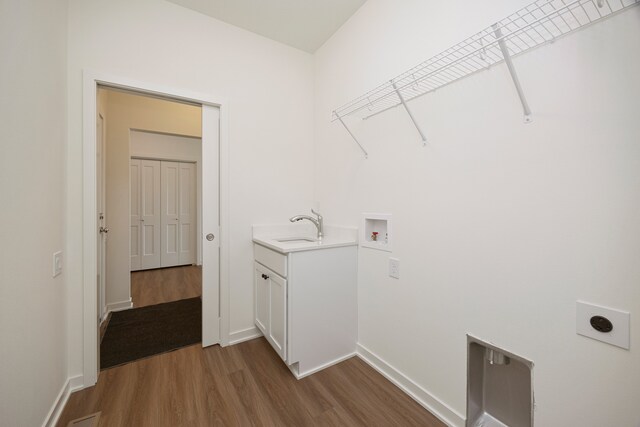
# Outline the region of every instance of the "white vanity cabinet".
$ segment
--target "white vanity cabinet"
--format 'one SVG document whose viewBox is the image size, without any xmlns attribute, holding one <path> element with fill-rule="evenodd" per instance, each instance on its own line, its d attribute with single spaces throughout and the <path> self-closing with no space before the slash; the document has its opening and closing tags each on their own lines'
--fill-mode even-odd
<svg viewBox="0 0 640 427">
<path fill-rule="evenodd" d="M 357 244 L 335 247 L 325 247 L 319 244 L 293 248 L 290 252 L 285 246 L 279 251 L 260 244 L 254 237 L 254 323 L 296 377 L 300 378 L 339 362 L 355 354 L 357 337 Z"/>
</svg>

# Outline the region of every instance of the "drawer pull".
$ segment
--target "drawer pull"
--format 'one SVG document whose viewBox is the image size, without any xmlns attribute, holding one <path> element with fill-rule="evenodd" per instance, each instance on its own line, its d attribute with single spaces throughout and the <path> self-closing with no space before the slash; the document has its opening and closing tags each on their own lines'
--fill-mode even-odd
<svg viewBox="0 0 640 427">
<path fill-rule="evenodd" d="M 262 278 L 266 280 L 269 279 L 269 276 L 265 274 L 260 275 L 262 276 Z"/>
</svg>

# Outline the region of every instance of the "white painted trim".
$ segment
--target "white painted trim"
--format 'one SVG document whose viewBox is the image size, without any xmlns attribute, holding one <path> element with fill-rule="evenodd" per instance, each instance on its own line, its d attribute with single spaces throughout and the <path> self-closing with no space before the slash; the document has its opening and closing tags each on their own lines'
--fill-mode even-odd
<svg viewBox="0 0 640 427">
<path fill-rule="evenodd" d="M 298 380 L 299 380 L 320 371 L 337 364 L 349 359 L 357 355 L 357 353 L 353 352 L 333 360 L 318 367 L 312 369 L 303 373 L 297 373 L 289 366 L 290 370 Z"/>
<path fill-rule="evenodd" d="M 397 369 L 360 344 L 357 344 L 357 355 L 365 362 L 385 377 L 418 403 L 450 427 L 464 427 L 465 423 L 465 417 L 458 413 L 436 397 L 431 393 L 413 381 Z"/>
<path fill-rule="evenodd" d="M 84 387 L 93 386 L 97 381 L 98 372 L 97 357 L 97 338 L 98 322 L 97 293 L 95 282 L 97 271 L 97 254 L 96 241 L 97 219 L 95 214 L 96 206 L 96 167 L 95 162 L 97 85 L 101 84 L 109 87 L 122 89 L 201 104 L 214 106 L 220 109 L 220 206 L 221 237 L 220 260 L 220 295 L 221 341 L 223 345 L 229 342 L 229 258 L 229 196 L 228 192 L 229 178 L 228 102 L 224 98 L 156 84 L 137 81 L 90 70 L 83 70 L 83 144 L 83 223 L 82 227 L 83 257 L 83 357 L 83 375 Z"/>
<path fill-rule="evenodd" d="M 109 313 L 114 312 L 121 311 L 129 309 L 133 307 L 133 303 L 131 298 L 128 299 L 128 300 L 107 304 L 106 313 L 107 317 Z"/>
<path fill-rule="evenodd" d="M 52 427 L 56 425 L 62 413 L 71 393 L 81 388 L 83 384 L 82 376 L 75 376 L 67 379 L 64 384 L 55 400 L 42 425 L 44 427 Z"/>
<path fill-rule="evenodd" d="M 219 148 L 219 218 L 220 226 L 219 230 L 220 244 L 220 261 L 219 265 L 220 279 L 220 326 L 221 330 L 220 345 L 225 346 L 229 345 L 230 339 L 230 220 L 229 212 L 230 204 L 230 172 L 229 161 L 230 157 L 229 136 L 229 109 L 225 101 L 225 106 L 220 105 Z"/>
<path fill-rule="evenodd" d="M 72 393 L 83 388 L 84 381 L 82 375 L 78 375 L 73 377 L 72 376 L 69 380 L 70 386 L 70 392 Z"/>
<path fill-rule="evenodd" d="M 227 345 L 233 345 L 237 344 L 257 338 L 263 336 L 262 332 L 254 326 L 254 327 L 249 328 L 242 330 L 236 331 L 229 334 L 229 340 Z"/>
</svg>

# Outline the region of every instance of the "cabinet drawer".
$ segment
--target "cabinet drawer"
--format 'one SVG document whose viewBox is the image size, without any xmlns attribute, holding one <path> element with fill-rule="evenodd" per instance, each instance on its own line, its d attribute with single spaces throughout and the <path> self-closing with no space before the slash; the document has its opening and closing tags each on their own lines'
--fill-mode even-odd
<svg viewBox="0 0 640 427">
<path fill-rule="evenodd" d="M 287 256 L 274 251 L 258 244 L 254 244 L 254 260 L 269 268 L 278 274 L 283 277 L 287 277 Z"/>
</svg>

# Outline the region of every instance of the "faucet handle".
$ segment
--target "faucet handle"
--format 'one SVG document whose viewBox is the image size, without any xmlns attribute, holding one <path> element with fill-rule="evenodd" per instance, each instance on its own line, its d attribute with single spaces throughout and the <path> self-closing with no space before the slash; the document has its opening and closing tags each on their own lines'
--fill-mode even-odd
<svg viewBox="0 0 640 427">
<path fill-rule="evenodd" d="M 319 218 L 319 219 L 322 218 L 322 215 L 314 210 L 315 209 L 311 208 L 311 212 Z"/>
</svg>

